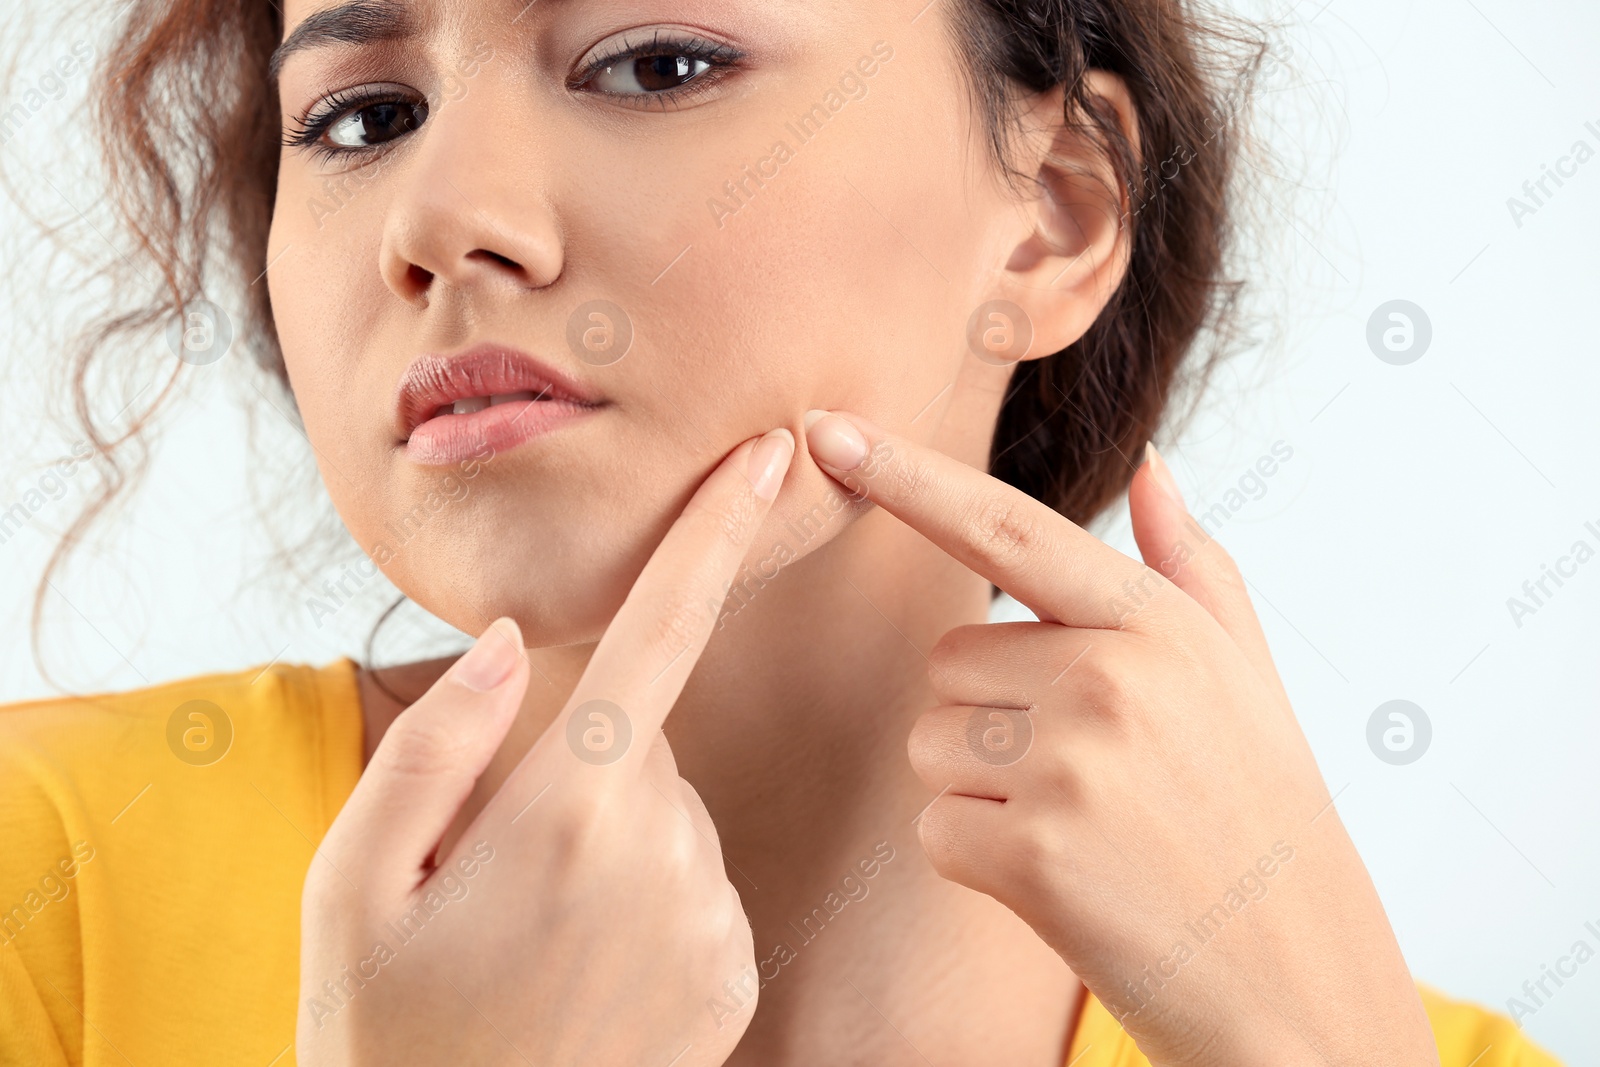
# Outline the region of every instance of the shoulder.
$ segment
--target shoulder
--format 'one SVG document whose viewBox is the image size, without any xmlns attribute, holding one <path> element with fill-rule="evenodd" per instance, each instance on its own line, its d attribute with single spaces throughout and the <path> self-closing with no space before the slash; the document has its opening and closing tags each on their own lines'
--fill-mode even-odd
<svg viewBox="0 0 1600 1067">
<path fill-rule="evenodd" d="M 1525 1036 L 1514 1020 L 1497 1011 L 1451 997 L 1437 989 L 1420 982 L 1416 985 L 1433 1030 L 1442 1067 L 1563 1067 L 1562 1063 Z M 1151 1067 L 1113 1015 L 1091 994 L 1087 994 L 1072 1044 L 1070 1062 L 1076 1067 Z"/>
<path fill-rule="evenodd" d="M 1560 1067 L 1560 1062 L 1525 1036 L 1519 1025 L 1503 1013 L 1463 1000 L 1453 998 L 1425 983 L 1418 983 L 1418 989 L 1435 1035 L 1443 1067 L 1553 1067 Z"/>
<path fill-rule="evenodd" d="M 202 674 L 127 690 L 66 695 L 0 704 L 0 741 L 13 742 L 27 738 L 68 737 L 89 721 L 101 727 L 146 721 L 190 700 L 208 700 L 246 710 L 310 708 L 341 688 L 353 686 L 360 670 L 352 660 L 341 659 L 319 666 L 273 662 L 233 671 Z"/>
<path fill-rule="evenodd" d="M 142 805 L 165 810 L 168 818 L 207 817 L 206 800 L 218 801 L 252 783 L 266 789 L 295 780 L 327 780 L 334 790 L 351 787 L 360 770 L 361 715 L 355 663 L 344 659 L 322 666 L 277 664 L 187 678 L 127 691 L 68 696 L 0 705 L 0 838 L 9 844 L 0 866 L 0 887 L 8 887 L 6 875 L 25 872 L 76 841 L 134 836 L 142 820 L 133 816 Z"/>
<path fill-rule="evenodd" d="M 357 666 L 346 658 L 324 665 L 264 664 L 238 671 L 200 675 L 125 691 L 64 696 L 0 705 L 0 766 L 42 785 L 66 775 L 72 777 L 125 763 L 157 767 L 167 761 L 190 767 L 221 765 L 234 751 L 235 744 L 248 738 L 252 746 L 266 744 L 267 750 L 242 749 L 244 761 L 271 754 L 275 747 L 361 724 Z"/>
</svg>

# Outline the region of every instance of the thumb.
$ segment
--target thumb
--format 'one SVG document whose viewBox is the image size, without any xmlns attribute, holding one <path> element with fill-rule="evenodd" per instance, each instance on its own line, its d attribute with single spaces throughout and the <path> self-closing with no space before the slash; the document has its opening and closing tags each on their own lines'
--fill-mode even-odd
<svg viewBox="0 0 1600 1067">
<path fill-rule="evenodd" d="M 530 675 L 519 628 L 512 618 L 502 616 L 414 703 L 393 720 L 318 852 L 344 880 L 358 887 L 368 900 L 409 892 L 421 879 L 425 865 L 505 737 L 518 712 Z"/>
<path fill-rule="evenodd" d="M 1166 577 L 1204 608 L 1236 643 L 1264 679 L 1281 690 L 1282 685 L 1243 578 L 1233 558 L 1190 515 L 1168 466 L 1151 443 L 1146 444 L 1146 460 L 1135 473 L 1129 488 L 1129 505 L 1134 535 L 1145 563 Z"/>
</svg>

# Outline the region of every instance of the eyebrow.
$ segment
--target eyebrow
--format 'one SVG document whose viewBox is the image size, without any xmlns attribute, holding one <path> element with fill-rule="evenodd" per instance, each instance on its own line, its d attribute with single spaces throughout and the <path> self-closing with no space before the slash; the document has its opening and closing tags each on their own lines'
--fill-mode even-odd
<svg viewBox="0 0 1600 1067">
<path fill-rule="evenodd" d="M 352 0 L 346 3 L 317 12 L 302 20 L 273 53 L 269 62 L 269 77 L 276 82 L 287 59 L 295 53 L 332 44 L 361 45 L 409 36 L 415 32 L 416 24 L 407 5 L 396 0 Z"/>
</svg>

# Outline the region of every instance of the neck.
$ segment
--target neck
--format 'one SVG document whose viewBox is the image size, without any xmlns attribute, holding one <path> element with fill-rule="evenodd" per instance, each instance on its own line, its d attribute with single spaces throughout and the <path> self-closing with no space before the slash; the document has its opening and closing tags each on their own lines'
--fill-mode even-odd
<svg viewBox="0 0 1600 1067">
<path fill-rule="evenodd" d="M 871 510 L 825 547 L 789 566 L 722 623 L 665 728 L 681 773 L 700 792 L 717 826 L 729 872 L 752 921 L 761 987 L 759 1012 L 730 1064 L 841 1062 L 922 1062 L 916 1051 L 943 1062 L 1062 1064 L 1077 983 L 1058 957 L 1009 911 L 991 899 L 939 878 L 920 847 L 915 820 L 936 794 L 911 772 L 904 746 L 915 718 L 938 703 L 928 683 L 926 653 L 948 629 L 987 620 L 990 585 L 881 510 Z M 736 1008 L 733 989 L 707 1011 Z"/>
</svg>

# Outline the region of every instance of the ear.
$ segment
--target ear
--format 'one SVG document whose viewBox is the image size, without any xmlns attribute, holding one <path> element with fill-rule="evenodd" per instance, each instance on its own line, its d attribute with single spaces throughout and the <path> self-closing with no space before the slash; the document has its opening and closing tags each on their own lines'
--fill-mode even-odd
<svg viewBox="0 0 1600 1067">
<path fill-rule="evenodd" d="M 1065 86 L 1029 98 L 1016 145 L 1023 176 L 1035 179 L 1003 224 L 1008 228 L 999 245 L 1007 259 L 997 269 L 993 296 L 1017 304 L 1031 322 L 1033 340 L 1023 359 L 1048 356 L 1079 340 L 1102 311 L 1125 275 L 1131 252 L 1128 192 L 1111 165 L 1084 130 L 1069 125 L 1065 113 Z M 1138 154 L 1137 118 L 1127 86 L 1118 75 L 1093 69 L 1085 75 L 1087 94 L 1105 99 Z"/>
</svg>

